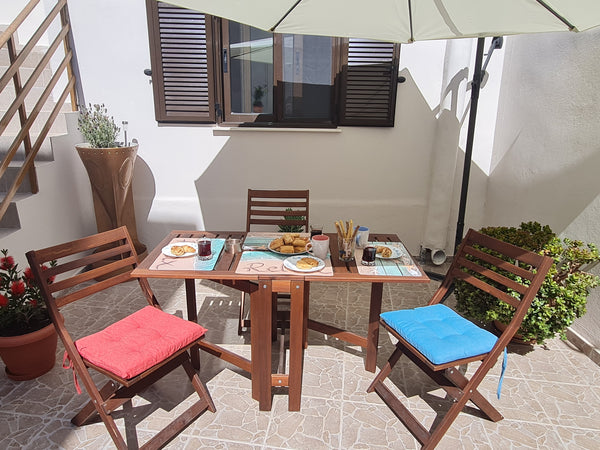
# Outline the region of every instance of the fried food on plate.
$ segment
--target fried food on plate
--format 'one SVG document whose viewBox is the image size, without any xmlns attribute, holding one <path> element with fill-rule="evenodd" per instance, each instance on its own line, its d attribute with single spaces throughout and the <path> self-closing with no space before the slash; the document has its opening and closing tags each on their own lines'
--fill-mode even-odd
<svg viewBox="0 0 600 450">
<path fill-rule="evenodd" d="M 295 253 L 294 247 L 291 245 L 284 245 L 276 249 L 281 253 Z"/>
<path fill-rule="evenodd" d="M 171 254 L 172 254 L 175 256 L 181 256 L 185 254 L 185 249 L 184 251 L 183 246 L 172 246 L 170 250 Z"/>
<path fill-rule="evenodd" d="M 389 247 L 383 246 L 377 246 L 376 253 L 380 255 L 381 257 L 388 258 L 392 256 L 392 251 Z"/>
<path fill-rule="evenodd" d="M 283 244 L 284 246 L 284 242 L 282 238 L 278 238 L 271 241 L 270 246 L 271 249 L 274 250 L 278 250 Z"/>
<path fill-rule="evenodd" d="M 196 252 L 195 248 L 189 245 L 183 244 L 185 245 L 173 245 L 170 250 L 171 254 L 175 256 L 183 256 L 183 255 Z"/>
<path fill-rule="evenodd" d="M 299 259 L 296 264 L 296 265 L 299 269 L 308 270 L 318 266 L 320 264 L 319 263 L 316 259 L 308 257 L 304 257 L 304 258 Z"/>
</svg>

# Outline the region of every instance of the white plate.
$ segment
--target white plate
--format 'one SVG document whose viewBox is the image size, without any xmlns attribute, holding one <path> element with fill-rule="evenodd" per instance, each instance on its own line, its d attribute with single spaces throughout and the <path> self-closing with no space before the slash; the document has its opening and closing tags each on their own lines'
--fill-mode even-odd
<svg viewBox="0 0 600 450">
<path fill-rule="evenodd" d="M 162 253 L 167 256 L 176 258 L 187 257 L 195 255 L 197 252 L 197 244 L 192 242 L 178 242 L 180 243 L 176 243 L 170 244 L 162 248 Z M 184 246 L 182 245 L 187 245 L 194 248 L 194 252 L 185 253 L 185 254 L 179 256 L 171 254 L 171 248 L 175 246 Z"/>
<path fill-rule="evenodd" d="M 319 264 L 315 267 L 308 269 L 303 269 L 296 267 L 296 263 L 305 256 L 293 256 L 288 258 L 283 261 L 284 267 L 290 270 L 294 271 L 307 273 L 312 272 L 316 272 L 322 270 L 325 266 L 325 262 L 319 258 L 310 256 L 310 258 L 317 260 Z"/>
<path fill-rule="evenodd" d="M 289 256 L 302 255 L 308 253 L 308 251 L 306 250 L 301 252 L 287 253 L 283 253 L 276 250 L 271 249 L 270 245 L 272 241 L 267 245 L 267 247 L 269 250 L 270 251 L 277 254 L 285 256 Z M 308 240 L 307 244 L 309 242 Z"/>
<path fill-rule="evenodd" d="M 376 257 L 382 259 L 395 259 L 400 257 L 401 255 L 401 251 L 398 247 L 392 246 L 382 245 L 378 245 L 375 243 L 373 243 L 373 246 L 378 247 L 382 246 L 388 248 L 392 251 L 392 255 L 389 257 L 384 257 L 380 255 L 382 254 L 376 254 Z"/>
</svg>

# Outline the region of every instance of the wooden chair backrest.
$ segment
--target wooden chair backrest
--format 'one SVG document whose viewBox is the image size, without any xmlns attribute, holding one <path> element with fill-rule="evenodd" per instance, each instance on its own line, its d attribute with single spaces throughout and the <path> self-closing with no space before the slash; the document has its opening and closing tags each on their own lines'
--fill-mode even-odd
<svg viewBox="0 0 600 450">
<path fill-rule="evenodd" d="M 545 277 L 553 262 L 552 258 L 538 254 L 499 240 L 470 229 L 459 247 L 449 270 L 439 289 L 433 297 L 429 304 L 438 303 L 444 298 L 447 292 L 456 280 L 461 280 L 514 307 L 515 313 L 511 322 L 500 338 L 505 346 L 518 329 L 527 311 L 543 282 Z M 525 283 L 514 281 L 519 276 Z"/>
<path fill-rule="evenodd" d="M 59 308 L 121 283 L 131 280 L 131 272 L 138 263 L 137 255 L 127 228 L 123 227 L 44 249 L 28 251 L 26 255 L 54 323 L 62 327 L 62 320 L 59 320 Z M 158 304 L 146 280 L 138 280 L 149 304 L 157 306 Z M 56 265 L 50 268 L 52 261 L 56 261 Z"/>
<path fill-rule="evenodd" d="M 248 189 L 247 214 L 246 231 L 250 231 L 251 225 L 270 225 L 283 226 L 298 225 L 304 227 L 304 231 L 308 233 L 309 221 L 309 190 L 258 190 Z M 294 217 L 301 217 L 299 220 Z M 291 207 L 291 211 L 286 210 Z"/>
</svg>

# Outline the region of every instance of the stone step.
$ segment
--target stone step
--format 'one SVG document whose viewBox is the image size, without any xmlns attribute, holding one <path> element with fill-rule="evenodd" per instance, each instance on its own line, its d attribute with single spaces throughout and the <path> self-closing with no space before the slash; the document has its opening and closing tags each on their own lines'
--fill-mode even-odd
<svg viewBox="0 0 600 450">
<path fill-rule="evenodd" d="M 54 160 L 51 144 L 49 138 L 46 138 L 36 156 L 36 162 L 46 161 L 50 161 Z M 0 160 L 3 160 L 14 140 L 14 136 L 0 136 Z M 23 144 L 21 144 L 12 160 L 17 163 L 13 165 L 22 165 L 17 162 L 25 161 L 25 153 Z"/>
</svg>

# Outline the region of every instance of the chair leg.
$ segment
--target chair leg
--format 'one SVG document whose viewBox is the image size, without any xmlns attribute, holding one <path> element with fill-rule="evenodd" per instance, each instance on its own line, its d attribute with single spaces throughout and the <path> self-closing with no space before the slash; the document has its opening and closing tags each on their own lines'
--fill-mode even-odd
<svg viewBox="0 0 600 450">
<path fill-rule="evenodd" d="M 186 351 L 147 377 L 141 379 L 129 386 L 122 386 L 117 389 L 118 383 L 110 381 L 99 391 L 95 389 L 95 394 L 102 400 L 94 404 L 91 400 L 71 421 L 76 426 L 82 425 L 93 416 L 98 413 L 118 449 L 127 449 L 127 445 L 117 427 L 111 415 L 112 411 L 130 401 L 136 395 L 174 369 L 181 366 L 185 371 L 199 397 L 198 401 L 185 411 L 140 448 L 149 449 L 161 448 L 170 441 L 204 412 L 208 410 L 212 412 L 216 411 L 214 403 L 209 393 L 193 368 L 189 354 Z"/>
<path fill-rule="evenodd" d="M 273 293 L 272 294 L 271 314 L 272 322 L 271 326 L 272 334 L 272 340 L 274 343 L 277 339 L 277 331 L 278 333 L 277 326 L 277 314 L 278 300 L 277 293 L 275 292 Z"/>
<path fill-rule="evenodd" d="M 375 391 L 376 385 L 381 384 L 389 375 L 403 353 L 402 349 L 397 346 L 395 350 L 389 358 L 387 362 L 373 381 L 366 391 L 369 393 Z"/>
<path fill-rule="evenodd" d="M 240 308 L 238 322 L 238 335 L 242 335 L 242 331 L 244 318 L 245 308 L 245 301 L 246 293 L 242 291 L 241 293 L 240 304 Z"/>
<path fill-rule="evenodd" d="M 449 394 L 454 400 L 453 404 L 440 421 L 428 431 L 416 418 L 383 383 L 400 357 L 403 353 L 403 349 L 399 342 L 386 364 L 381 370 L 367 390 L 367 392 L 375 391 L 422 445 L 424 449 L 432 449 L 438 444 L 458 415 L 470 399 L 489 419 L 495 422 L 502 420 L 502 416 L 482 395 L 476 388 L 479 383 L 478 379 L 484 377 L 480 374 L 476 373 L 470 380 L 463 375 L 455 368 L 450 368 L 442 372 L 434 371 L 426 365 L 418 358 L 409 352 L 405 354 L 426 374 Z"/>
<path fill-rule="evenodd" d="M 504 418 L 501 414 L 477 389 L 473 389 L 470 399 L 480 410 L 483 413 L 493 422 L 498 422 Z M 458 369 L 454 368 L 446 369 L 445 375 L 453 384 L 462 389 L 466 386 L 469 381 L 465 376 L 460 373 Z"/>
<path fill-rule="evenodd" d="M 94 403 L 91 399 L 76 416 L 71 419 L 71 423 L 77 426 L 83 425 L 97 413 L 100 417 L 113 441 L 117 449 L 122 450 L 126 450 L 128 447 L 110 413 L 105 406 L 105 400 L 112 398 L 118 391 L 118 385 L 111 380 L 103 386 L 101 390 L 98 390 L 92 385 L 91 389 L 96 392 L 90 392 L 90 396 L 100 398 L 104 401 Z M 131 399 L 123 399 L 123 404 Z"/>
<path fill-rule="evenodd" d="M 193 368 L 190 362 L 190 359 L 186 359 L 182 364 L 183 367 L 194 388 L 198 394 L 200 398 L 204 400 L 207 404 L 207 409 L 212 412 L 216 412 L 216 409 L 214 403 L 210 394 L 204 385 L 201 381 L 197 373 Z"/>
<path fill-rule="evenodd" d="M 140 448 L 144 449 L 160 449 L 169 442 L 207 410 L 213 412 L 217 411 L 210 395 L 200 380 L 191 363 L 190 356 L 186 353 L 186 357 L 180 364 L 184 369 L 194 388 L 199 395 L 200 399 L 176 418 L 149 441 Z"/>
<path fill-rule="evenodd" d="M 98 413 L 97 409 L 91 399 L 82 409 L 78 414 L 71 419 L 71 423 L 76 426 L 81 426 L 85 424 L 93 417 Z M 106 383 L 98 392 L 101 398 L 105 400 L 113 396 L 119 387 L 118 384 L 111 380 Z"/>
</svg>

